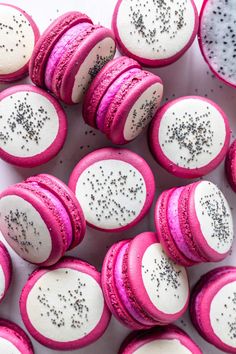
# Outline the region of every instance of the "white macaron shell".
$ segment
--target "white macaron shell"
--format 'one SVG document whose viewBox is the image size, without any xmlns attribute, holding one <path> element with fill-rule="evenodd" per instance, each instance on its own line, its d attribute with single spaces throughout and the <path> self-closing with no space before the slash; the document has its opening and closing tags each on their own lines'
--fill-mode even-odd
<svg viewBox="0 0 236 354">
<path fill-rule="evenodd" d="M 192 352 L 183 345 L 181 344 L 179 340 L 175 339 L 171 340 L 163 339 L 157 339 L 159 340 L 154 340 L 147 343 L 142 346 L 133 352 L 133 354 L 168 354 L 172 353 L 177 354 L 192 354 Z"/>
</svg>

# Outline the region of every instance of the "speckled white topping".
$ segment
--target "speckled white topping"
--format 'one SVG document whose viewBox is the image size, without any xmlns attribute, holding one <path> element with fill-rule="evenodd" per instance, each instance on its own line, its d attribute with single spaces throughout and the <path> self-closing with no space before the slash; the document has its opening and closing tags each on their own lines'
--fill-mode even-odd
<svg viewBox="0 0 236 354">
<path fill-rule="evenodd" d="M 210 319 L 213 330 L 216 335 L 224 343 L 235 348 L 236 348 L 236 327 L 235 323 L 236 317 L 236 281 L 230 283 L 225 285 L 216 295 L 213 299 L 210 308 Z"/>
<path fill-rule="evenodd" d="M 231 211 L 227 201 L 222 193 L 217 186 L 210 182 L 206 181 L 202 181 L 202 182 L 198 184 L 195 190 L 194 199 L 196 213 L 199 221 L 201 230 L 209 246 L 219 253 L 224 253 L 230 250 L 233 240 L 234 235 L 233 230 L 233 223 Z"/>
<path fill-rule="evenodd" d="M 3 354 L 22 354 L 22 352 L 17 349 L 13 343 L 4 338 L 0 337 L 0 352 Z"/>
<path fill-rule="evenodd" d="M 0 47 L 0 75 L 6 75 L 10 73 L 14 73 L 24 67 L 28 62 L 32 54 L 34 46 L 35 40 L 34 32 L 28 20 L 21 12 L 14 8 L 10 6 L 0 5 L 0 30 L 1 34 Z"/>
<path fill-rule="evenodd" d="M 30 291 L 27 300 L 26 306 L 29 319 L 38 332 L 45 337 L 58 342 L 65 342 L 77 340 L 83 338 L 88 334 L 96 327 L 100 320 L 104 309 L 104 300 L 101 288 L 97 282 L 89 275 L 70 268 L 59 268 L 59 269 L 48 272 L 41 276 Z"/>
<path fill-rule="evenodd" d="M 43 152 L 52 144 L 58 134 L 59 126 L 59 120 L 57 112 L 53 104 L 48 99 L 48 98 L 38 93 L 25 91 L 20 91 L 8 96 L 1 100 L 0 105 L 0 124 L 2 128 L 0 135 L 0 148 L 1 148 L 8 153 L 16 157 L 29 157 L 34 156 Z"/>
<path fill-rule="evenodd" d="M 159 83 L 156 83 L 144 91 L 140 96 L 131 109 L 126 121 L 124 128 L 124 138 L 128 141 L 135 139 L 150 122 L 154 116 L 158 108 L 159 108 L 163 93 L 163 85 Z"/>
<path fill-rule="evenodd" d="M 133 354 L 172 354 L 170 353 L 177 354 L 191 354 L 193 353 L 179 342 L 181 341 L 175 339 L 171 340 L 159 339 L 160 340 L 155 340 L 148 343 L 144 345 L 138 349 L 133 352 Z"/>
<path fill-rule="evenodd" d="M 188 299 L 189 291 L 187 274 L 185 268 L 176 264 L 166 256 L 162 247 L 158 242 L 148 247 L 143 256 L 142 261 L 142 276 L 145 288 L 151 301 L 157 309 L 167 314 L 174 314 L 180 312 L 184 307 Z"/>
<path fill-rule="evenodd" d="M 199 99 L 193 99 L 189 98 L 180 100 L 172 104 L 165 112 L 162 117 L 158 134 L 159 143 L 163 153 L 166 157 L 176 165 L 185 168 L 193 169 L 205 166 L 218 156 L 224 146 L 226 135 L 226 131 L 224 119 L 219 111 L 213 105 L 206 101 Z"/>
</svg>

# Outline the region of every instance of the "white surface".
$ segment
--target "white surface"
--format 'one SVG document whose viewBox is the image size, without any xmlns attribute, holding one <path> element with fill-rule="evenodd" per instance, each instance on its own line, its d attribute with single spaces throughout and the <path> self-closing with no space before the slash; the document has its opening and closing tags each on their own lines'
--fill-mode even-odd
<svg viewBox="0 0 236 354">
<path fill-rule="evenodd" d="M 192 48 L 176 63 L 163 69 L 152 70 L 162 77 L 165 87 L 165 97 L 172 99 L 179 96 L 195 94 L 206 95 L 217 102 L 228 114 L 233 132 L 236 133 L 236 113 L 235 109 L 236 93 L 232 88 L 226 86 L 213 77 L 201 56 L 197 43 L 196 41 Z M 63 151 L 50 162 L 41 167 L 30 169 L 17 168 L 2 161 L 0 163 L 0 189 L 3 190 L 7 186 L 21 180 L 30 175 L 45 172 L 53 174 L 67 182 L 72 169 L 82 156 L 97 148 L 111 145 L 105 136 L 93 130 L 84 124 L 81 117 L 80 107 L 75 106 L 65 110 L 69 113 L 69 134 Z M 45 28 L 51 19 L 68 10 L 81 10 L 89 14 L 95 22 L 110 26 L 112 14 L 116 0 L 72 0 L 68 1 L 64 0 L 43 0 L 39 1 L 25 0 L 3 0 L 7 2 L 22 6 L 32 14 L 41 29 Z M 139 232 L 154 230 L 153 215 L 153 207 L 146 218 L 137 226 L 127 232 L 114 234 L 99 232 L 88 228 L 85 239 L 82 244 L 69 254 L 81 257 L 100 269 L 107 248 L 117 241 L 125 237 L 133 236 Z M 0 315 L 15 321 L 24 327 L 20 318 L 18 302 L 21 290 L 28 276 L 35 267 L 23 261 L 10 250 L 13 260 L 14 269 L 13 282 L 8 294 L 5 299 L 0 305 Z M 116 320 L 112 318 L 109 328 L 100 340 L 86 348 L 73 352 L 77 354 L 116 354 L 121 343 L 129 332 L 125 327 L 119 324 Z M 156 177 L 158 196 L 162 190 L 175 186 L 189 183 L 191 181 L 173 177 L 156 164 L 149 152 L 145 135 L 126 146 L 145 158 L 151 166 Z M 236 196 L 229 187 L 224 175 L 223 163 L 216 171 L 205 177 L 218 185 L 224 192 L 233 211 L 235 221 Z M 208 344 L 199 336 L 190 323 L 188 313 L 177 323 L 192 336 L 203 350 L 205 354 L 222 354 L 223 352 Z M 205 264 L 193 267 L 189 271 L 191 279 L 191 285 L 195 283 L 201 274 L 219 265 L 226 264 L 236 265 L 235 257 L 236 253 L 236 244 L 235 242 L 233 254 L 223 262 L 216 264 Z M 36 354 L 58 354 L 61 352 L 49 350 L 32 339 Z M 68 350 L 65 354 L 72 354 Z"/>
<path fill-rule="evenodd" d="M 168 354 L 172 353 L 177 354 L 192 354 L 189 350 L 178 341 L 176 340 L 156 340 L 146 344 L 134 352 L 134 354 Z"/>
<path fill-rule="evenodd" d="M 1 351 L 5 354 L 21 354 L 21 352 L 16 348 L 14 344 L 13 344 L 9 341 L 4 338 L 0 338 L 0 345 Z"/>
</svg>

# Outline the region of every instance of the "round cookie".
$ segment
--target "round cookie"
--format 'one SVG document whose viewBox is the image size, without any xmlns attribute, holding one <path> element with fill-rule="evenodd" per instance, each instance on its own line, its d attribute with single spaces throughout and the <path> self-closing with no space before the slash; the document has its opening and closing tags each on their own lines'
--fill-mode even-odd
<svg viewBox="0 0 236 354">
<path fill-rule="evenodd" d="M 26 327 L 32 336 L 42 344 L 52 349 L 65 350 L 79 349 L 97 340 L 104 332 L 109 324 L 110 314 L 105 303 L 100 283 L 100 274 L 95 268 L 88 264 L 77 259 L 66 257 L 54 266 L 48 269 L 38 269 L 32 274 L 23 289 L 20 300 L 20 307 L 22 318 Z"/>
<path fill-rule="evenodd" d="M 0 302 L 3 300 L 10 286 L 12 275 L 12 265 L 10 256 L 7 249 L 6 248 L 2 242 L 0 240 Z"/>
<path fill-rule="evenodd" d="M 145 66 L 158 67 L 170 64 L 180 58 L 191 45 L 196 36 L 198 28 L 198 15 L 195 3 L 191 0 L 189 1 L 183 0 L 176 2 L 168 0 L 160 4 L 154 0 L 149 0 L 142 2 L 135 0 L 118 0 L 117 4 L 114 11 L 112 25 L 120 50 L 126 55 L 138 61 Z"/>
<path fill-rule="evenodd" d="M 229 149 L 225 163 L 225 166 L 226 176 L 230 185 L 232 189 L 236 192 L 236 140 L 234 140 L 234 141 L 230 147 L 230 149 Z"/>
<path fill-rule="evenodd" d="M 0 58 L 0 82 L 12 82 L 20 79 L 27 75 L 28 71 L 29 61 L 33 52 L 34 47 L 39 37 L 39 31 L 37 26 L 31 17 L 23 10 L 15 6 L 8 4 L 0 3 L 0 27 L 1 35 Z"/>
<path fill-rule="evenodd" d="M 193 178 L 200 177 L 207 174 L 216 168 L 223 160 L 228 150 L 230 139 L 230 128 L 227 116 L 216 103 L 210 100 L 199 96 L 185 96 L 172 101 L 166 104 L 159 110 L 150 127 L 149 144 L 154 157 L 160 165 L 173 175 L 184 178 Z"/>
<path fill-rule="evenodd" d="M 0 143 L 0 157 L 6 161 L 13 164 L 24 167 L 34 167 L 45 163 L 54 157 L 63 148 L 67 133 L 67 119 L 63 109 L 56 99 L 43 90 L 31 85 L 17 85 L 0 92 L 0 121 L 2 128 Z"/>
<path fill-rule="evenodd" d="M 155 190 L 155 183 L 153 174 L 149 166 L 143 158 L 127 149 L 105 148 L 94 151 L 84 157 L 75 167 L 70 177 L 69 186 L 75 194 L 84 212 L 87 223 L 91 226 L 97 229 L 108 232 L 126 230 L 139 222 L 146 214 L 150 208 L 153 201 Z"/>
<path fill-rule="evenodd" d="M 23 330 L 17 325 L 16 324 L 4 319 L 0 319 L 0 352 L 6 354 L 34 354 L 34 350 L 31 342 L 29 338 Z"/>
</svg>

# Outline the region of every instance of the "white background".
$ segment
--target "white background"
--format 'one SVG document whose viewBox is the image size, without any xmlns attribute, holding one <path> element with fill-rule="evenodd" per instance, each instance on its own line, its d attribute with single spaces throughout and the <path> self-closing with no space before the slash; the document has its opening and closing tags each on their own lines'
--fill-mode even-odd
<svg viewBox="0 0 236 354">
<path fill-rule="evenodd" d="M 197 94 L 208 97 L 216 101 L 228 114 L 232 130 L 236 133 L 236 91 L 214 78 L 202 58 L 196 40 L 191 49 L 176 63 L 165 68 L 152 70 L 163 78 L 165 89 L 165 100 L 185 95 Z M 40 173 L 50 173 L 67 182 L 72 169 L 81 158 L 89 152 L 97 148 L 111 145 L 104 135 L 97 132 L 85 125 L 82 119 L 80 105 L 65 109 L 68 114 L 69 128 L 67 140 L 63 151 L 54 159 L 50 162 L 37 168 L 30 169 L 16 168 L 0 160 L 0 191 L 12 183 L 21 181 L 28 176 Z M 55 17 L 69 10 L 75 10 L 87 13 L 95 23 L 100 23 L 110 28 L 112 15 L 116 0 L 38 0 L 4 0 L 4 2 L 14 4 L 24 9 L 31 14 L 42 32 Z M 143 231 L 154 230 L 153 215 L 153 207 L 148 216 L 138 225 L 128 232 L 116 234 L 105 234 L 88 228 L 85 239 L 81 245 L 69 254 L 82 258 L 101 269 L 103 258 L 109 246 L 118 240 L 134 236 Z M 34 267 L 21 259 L 11 251 L 14 273 L 11 287 L 5 299 L 0 305 L 0 317 L 5 317 L 18 323 L 24 328 L 20 317 L 18 303 L 21 290 Z M 104 335 L 98 342 L 80 350 L 73 352 L 80 354 L 116 354 L 121 343 L 129 331 L 114 319 L 112 319 L 109 327 Z M 176 178 L 170 175 L 155 163 L 148 150 L 146 133 L 133 142 L 126 146 L 138 153 L 146 159 L 151 166 L 156 177 L 157 189 L 156 198 L 161 191 L 170 187 L 189 183 L 190 181 Z M 236 196 L 229 187 L 224 175 L 223 163 L 217 170 L 204 178 L 215 182 L 224 192 L 231 206 L 236 221 L 234 209 L 236 205 Z M 177 323 L 195 339 L 205 354 L 217 354 L 222 353 L 204 341 L 193 328 L 189 320 L 188 314 Z M 218 265 L 212 264 L 205 264 L 189 269 L 191 284 L 195 283 L 201 274 Z M 47 354 L 58 353 L 42 346 L 32 339 L 36 354 Z M 236 253 L 236 245 L 235 243 L 233 254 L 219 265 L 228 264 L 236 265 L 235 257 Z M 0 91 L 7 86 L 0 85 Z M 28 81 L 23 79 L 19 84 Z M 202 0 L 197 0 L 199 6 Z"/>
</svg>

